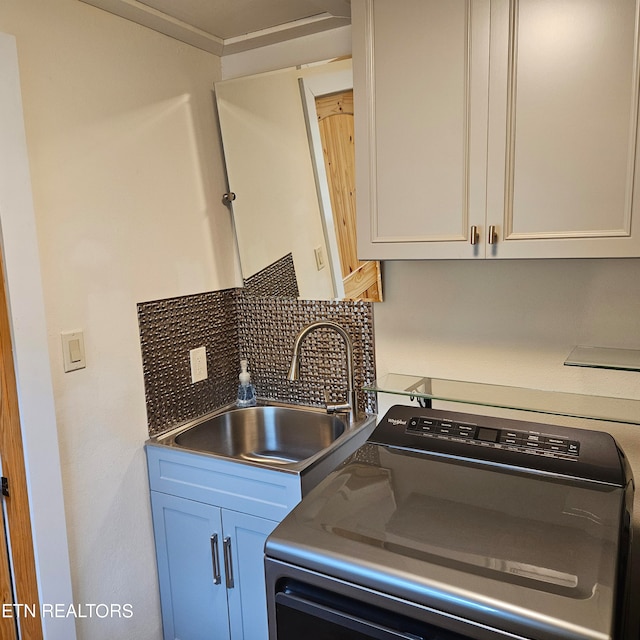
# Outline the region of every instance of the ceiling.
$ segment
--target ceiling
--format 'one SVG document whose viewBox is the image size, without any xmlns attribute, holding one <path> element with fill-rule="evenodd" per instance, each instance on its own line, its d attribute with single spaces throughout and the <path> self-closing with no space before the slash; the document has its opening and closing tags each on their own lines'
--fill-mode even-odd
<svg viewBox="0 0 640 640">
<path fill-rule="evenodd" d="M 113 0 L 80 0 L 82 1 L 220 56 L 236 53 L 350 24 L 350 0 Z"/>
</svg>

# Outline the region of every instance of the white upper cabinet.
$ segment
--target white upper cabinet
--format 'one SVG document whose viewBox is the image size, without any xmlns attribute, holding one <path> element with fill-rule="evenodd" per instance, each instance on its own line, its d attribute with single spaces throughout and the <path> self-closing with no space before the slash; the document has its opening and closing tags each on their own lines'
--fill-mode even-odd
<svg viewBox="0 0 640 640">
<path fill-rule="evenodd" d="M 638 2 L 634 0 L 353 0 L 354 61 L 358 234 L 361 259 L 466 258 L 609 257 L 640 256 L 639 224 L 640 214 L 634 192 L 639 176 L 636 168 L 638 109 Z"/>
<path fill-rule="evenodd" d="M 483 227 L 485 214 L 489 35 L 489 1 L 485 0 L 360 0 L 352 3 L 357 196 L 356 204 L 360 258 L 374 254 L 378 259 L 440 257 L 473 257 L 482 247 L 472 244 L 472 227 Z"/>
<path fill-rule="evenodd" d="M 634 199 L 637 154 L 638 82 L 637 5 L 636 0 L 492 0 L 487 223 L 496 226 L 497 240 L 494 253 L 499 257 L 595 257 L 640 255 L 640 234 L 631 224 L 640 225 L 639 191 Z"/>
</svg>

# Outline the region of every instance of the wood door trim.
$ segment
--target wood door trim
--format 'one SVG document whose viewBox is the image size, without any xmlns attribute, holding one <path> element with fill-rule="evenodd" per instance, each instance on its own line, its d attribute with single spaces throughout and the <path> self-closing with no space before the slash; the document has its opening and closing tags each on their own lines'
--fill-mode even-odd
<svg viewBox="0 0 640 640">
<path fill-rule="evenodd" d="M 3 510 L 0 509 L 0 604 L 3 608 L 3 614 L 5 610 L 4 606 L 13 604 L 12 576 L 9 561 L 9 553 L 5 533 L 5 522 Z M 7 640 L 17 640 L 17 632 L 14 618 L 3 615 L 0 618 L 0 637 Z"/>
<path fill-rule="evenodd" d="M 358 259 L 357 244 L 354 129 L 353 88 L 315 97 L 315 104 L 330 200 L 345 298 L 375 301 L 382 301 L 380 266 L 378 262 L 364 263 Z"/>
<path fill-rule="evenodd" d="M 6 525 L 11 544 L 11 553 L 16 604 L 25 606 L 36 612 L 35 616 L 29 615 L 19 616 L 18 620 L 22 637 L 31 640 L 41 640 L 43 637 L 35 560 L 24 457 L 11 333 L 11 326 L 8 312 L 3 260 L 0 260 L 0 451 L 3 475 L 9 479 L 9 497 L 5 497 Z"/>
<path fill-rule="evenodd" d="M 378 262 L 374 261 L 367 261 L 361 263 L 359 267 L 350 274 L 344 279 L 345 297 L 347 299 L 371 301 L 381 301 L 381 275 Z"/>
</svg>

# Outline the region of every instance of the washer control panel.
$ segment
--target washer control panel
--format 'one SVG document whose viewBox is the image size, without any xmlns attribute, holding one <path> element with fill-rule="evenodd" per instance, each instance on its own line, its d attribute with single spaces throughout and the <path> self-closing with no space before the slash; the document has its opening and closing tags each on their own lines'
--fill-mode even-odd
<svg viewBox="0 0 640 640">
<path fill-rule="evenodd" d="M 382 447 L 389 451 L 414 456 L 424 456 L 451 461 L 464 460 L 466 464 L 495 464 L 503 470 L 514 469 L 524 473 L 531 472 L 575 479 L 585 479 L 619 487 L 626 486 L 631 476 L 630 468 L 625 456 L 613 437 L 607 432 L 494 416 L 481 415 L 428 407 L 395 405 L 389 408 L 367 440 L 367 444 Z"/>
<path fill-rule="evenodd" d="M 580 452 L 580 445 L 578 441 L 539 432 L 510 429 L 499 429 L 461 421 L 422 416 L 415 416 L 408 420 L 405 432 L 409 434 L 473 444 L 492 448 L 538 454 L 550 457 L 557 457 L 565 459 L 577 459 Z"/>
</svg>

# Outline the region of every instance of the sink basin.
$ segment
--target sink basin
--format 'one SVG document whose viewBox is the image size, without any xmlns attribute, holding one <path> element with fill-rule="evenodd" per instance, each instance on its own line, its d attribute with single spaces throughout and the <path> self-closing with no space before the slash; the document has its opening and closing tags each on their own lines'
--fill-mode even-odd
<svg viewBox="0 0 640 640">
<path fill-rule="evenodd" d="M 196 419 L 150 439 L 146 446 L 179 449 L 186 453 L 212 457 L 247 465 L 299 476 L 302 495 L 307 493 L 365 442 L 375 427 L 376 417 L 372 414 L 362 414 L 354 423 L 342 415 L 328 414 L 323 408 L 272 402 L 268 404 L 239 409 L 232 405 L 218 409 L 212 413 Z"/>
<path fill-rule="evenodd" d="M 231 409 L 207 419 L 175 435 L 172 442 L 176 446 L 256 463 L 272 465 L 289 465 L 303 461 L 326 449 L 345 432 L 346 423 L 337 416 L 309 410 L 275 406 L 257 406 L 252 408 Z"/>
</svg>

